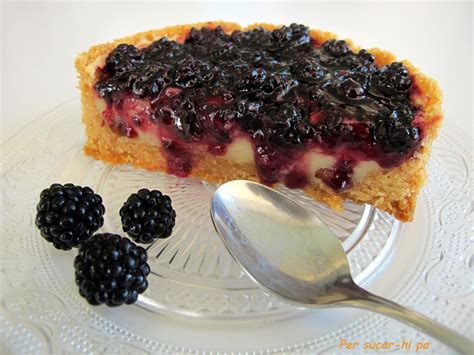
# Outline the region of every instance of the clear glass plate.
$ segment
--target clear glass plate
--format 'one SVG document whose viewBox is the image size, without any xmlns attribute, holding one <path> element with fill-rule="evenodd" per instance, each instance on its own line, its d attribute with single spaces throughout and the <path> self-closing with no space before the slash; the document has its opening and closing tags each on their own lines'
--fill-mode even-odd
<svg viewBox="0 0 474 355">
<path fill-rule="evenodd" d="M 125 166 L 112 167 L 86 157 L 82 151 L 84 137 L 79 99 L 74 99 L 38 119 L 5 144 L 2 157 L 2 208 L 0 273 L 2 285 L 0 312 L 0 352 L 92 352 L 147 353 L 151 352 L 214 353 L 333 352 L 342 338 L 351 341 L 430 341 L 432 350 L 447 351 L 442 345 L 392 320 L 360 310 L 332 309 L 307 310 L 288 305 L 262 291 L 243 272 L 227 252 L 213 229 L 209 215 L 209 200 L 216 187 L 199 180 L 177 178 L 166 174 L 146 172 Z M 420 196 L 414 222 L 404 225 L 370 206 L 346 205 L 344 213 L 338 214 L 315 203 L 300 191 L 279 188 L 319 215 L 341 239 L 349 258 L 353 275 L 357 282 L 370 290 L 428 315 L 470 337 L 474 337 L 470 323 L 474 310 L 472 303 L 474 256 L 472 241 L 472 140 L 454 129 L 441 132 L 435 146 L 429 168 L 430 180 Z M 129 194 L 142 187 L 156 188 L 170 195 L 177 213 L 177 224 L 171 238 L 157 242 L 148 248 L 151 269 L 150 286 L 135 305 L 117 308 L 91 307 L 79 296 L 74 282 L 72 261 L 77 251 L 59 252 L 41 238 L 34 225 L 35 206 L 40 191 L 53 182 L 70 182 L 93 187 L 104 199 L 107 210 L 103 232 L 121 232 L 118 210 Z"/>
</svg>

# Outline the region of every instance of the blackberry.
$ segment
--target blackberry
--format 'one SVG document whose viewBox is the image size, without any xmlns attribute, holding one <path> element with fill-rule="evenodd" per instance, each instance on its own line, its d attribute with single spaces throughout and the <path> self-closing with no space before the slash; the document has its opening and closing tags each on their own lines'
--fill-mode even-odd
<svg viewBox="0 0 474 355">
<path fill-rule="evenodd" d="M 308 83 L 316 83 L 322 80 L 326 76 L 326 72 L 324 70 L 315 59 L 307 58 L 300 58 L 292 67 L 292 71 L 297 79 L 303 82 Z"/>
<path fill-rule="evenodd" d="M 299 86 L 299 82 L 292 77 L 291 73 L 285 71 L 276 74 L 272 76 L 273 84 L 276 88 L 274 92 L 274 101 L 278 102 L 289 101 L 286 95 L 290 93 L 296 94 L 293 89 Z"/>
<path fill-rule="evenodd" d="M 332 59 L 328 64 L 330 66 L 343 69 L 350 69 L 355 68 L 360 65 L 361 62 L 359 58 L 351 52 L 349 54 L 343 55 Z"/>
<path fill-rule="evenodd" d="M 278 43 L 282 44 L 291 41 L 292 37 L 292 32 L 290 28 L 286 26 L 281 27 L 273 30 L 272 33 L 273 40 Z"/>
<path fill-rule="evenodd" d="M 280 162 L 278 158 L 278 155 L 274 149 L 265 144 L 257 145 L 255 151 L 255 158 L 258 163 L 257 166 L 259 174 L 263 182 L 269 184 L 276 183 L 278 180 L 278 174 L 279 170 L 278 166 Z"/>
<path fill-rule="evenodd" d="M 236 115 L 235 111 L 228 109 L 224 109 L 221 107 L 212 105 L 208 105 L 206 110 L 203 110 L 200 114 L 199 120 L 205 128 L 206 138 L 206 143 L 209 145 L 219 145 L 231 143 L 231 138 L 230 133 L 234 125 L 233 124 Z"/>
<path fill-rule="evenodd" d="M 96 86 L 96 89 L 100 96 L 108 100 L 110 102 L 113 95 L 113 94 L 118 93 L 124 89 L 126 85 L 122 81 L 122 83 L 113 78 L 112 79 L 104 80 L 97 82 Z"/>
<path fill-rule="evenodd" d="M 396 96 L 402 94 L 400 98 L 405 98 L 405 94 L 409 91 L 412 85 L 412 81 L 410 77 L 407 68 L 403 64 L 398 62 L 395 62 L 380 69 L 372 75 L 371 85 L 383 93 L 389 96 Z"/>
<path fill-rule="evenodd" d="M 348 77 L 349 77 L 357 82 L 361 85 L 364 90 L 367 90 L 369 87 L 370 75 L 373 70 L 372 66 L 368 67 L 364 66 L 358 66 L 350 71 Z"/>
<path fill-rule="evenodd" d="M 215 37 L 212 30 L 204 27 L 200 29 L 192 28 L 189 33 L 185 41 L 186 44 L 200 45 L 208 43 L 212 41 Z"/>
<path fill-rule="evenodd" d="M 341 87 L 343 92 L 346 97 L 353 100 L 356 99 L 363 98 L 365 93 L 364 89 L 360 83 L 351 78 L 347 78 L 341 83 Z"/>
<path fill-rule="evenodd" d="M 243 36 L 239 34 L 236 36 L 231 36 L 234 43 L 241 43 L 242 47 L 253 48 L 260 48 L 271 47 L 273 40 L 272 33 L 260 27 L 256 28 L 245 32 L 244 31 Z"/>
<path fill-rule="evenodd" d="M 186 141 L 199 141 L 202 137 L 202 129 L 201 124 L 196 117 L 196 108 L 194 102 L 191 98 L 191 94 L 195 94 L 195 91 L 188 91 L 187 97 L 179 94 L 171 98 L 167 98 L 155 102 L 156 108 L 153 114 L 153 120 L 161 121 L 166 125 L 171 126 L 174 131 L 173 133 L 177 135 L 182 139 Z"/>
<path fill-rule="evenodd" d="M 230 36 L 230 38 L 232 42 L 237 44 L 241 43 L 244 39 L 246 34 L 242 31 L 240 30 L 236 30 L 235 32 L 234 30 Z"/>
<path fill-rule="evenodd" d="M 40 193 L 40 200 L 37 205 L 37 211 L 35 223 L 41 232 L 41 235 L 49 242 L 53 243 L 54 247 L 61 250 L 68 250 L 79 245 L 87 240 L 103 225 L 104 221 L 103 216 L 105 212 L 105 208 L 102 202 L 102 198 L 98 195 L 89 187 L 76 186 L 70 183 L 63 185 L 55 183 Z"/>
<path fill-rule="evenodd" d="M 141 243 L 150 243 L 157 238 L 166 238 L 170 236 L 175 223 L 176 214 L 172 206 L 171 198 L 157 190 L 140 189 L 138 192 L 131 195 L 129 197 L 120 210 L 123 231 L 127 233 L 134 241 Z"/>
<path fill-rule="evenodd" d="M 181 57 L 182 57 L 186 54 L 182 45 L 174 41 L 172 41 L 164 37 L 154 42 L 149 46 L 143 49 L 142 53 L 144 61 L 151 62 L 149 61 L 158 62 L 163 62 L 167 60 L 175 59 Z"/>
<path fill-rule="evenodd" d="M 413 117 L 413 113 L 408 107 L 401 107 L 392 111 L 386 110 L 379 115 L 377 124 L 375 128 L 375 139 L 381 146 L 383 152 L 395 154 L 404 154 L 410 151 L 420 141 L 420 134 L 419 129 L 415 127 L 411 127 L 411 122 Z"/>
<path fill-rule="evenodd" d="M 346 54 L 349 52 L 349 48 L 347 44 L 344 40 L 339 40 L 331 39 L 333 40 L 326 41 L 322 46 L 324 51 L 331 55 L 335 57 L 338 57 Z"/>
<path fill-rule="evenodd" d="M 367 66 L 371 66 L 375 61 L 375 56 L 366 50 L 364 49 L 363 49 L 358 52 L 358 56 L 360 60 L 362 65 Z"/>
<path fill-rule="evenodd" d="M 299 44 L 309 44 L 311 40 L 308 27 L 300 24 L 298 24 L 294 23 L 289 26 L 292 32 L 294 42 L 295 41 Z"/>
<path fill-rule="evenodd" d="M 290 42 L 292 46 L 302 45 L 310 43 L 309 29 L 305 26 L 296 24 L 291 24 L 289 27 L 285 26 L 276 29 L 272 31 L 272 35 L 274 43 L 276 43 L 278 48 Z"/>
<path fill-rule="evenodd" d="M 216 43 L 215 47 L 212 52 L 213 55 L 216 60 L 231 60 L 239 57 L 238 51 L 236 50 L 235 45 L 231 42 L 228 42 L 224 43 Z"/>
<path fill-rule="evenodd" d="M 402 125 L 394 125 L 390 130 L 387 136 L 387 139 L 382 142 L 382 150 L 388 153 L 395 154 L 405 154 L 411 150 L 416 144 L 419 140 L 420 136 L 418 128 L 414 127 L 409 127 Z"/>
<path fill-rule="evenodd" d="M 137 48 L 132 45 L 124 44 L 120 44 L 112 51 L 106 59 L 106 65 L 105 69 L 109 72 L 116 75 L 121 75 L 131 71 L 136 67 L 137 63 L 141 63 L 143 58 L 138 48 Z"/>
<path fill-rule="evenodd" d="M 282 144 L 299 145 L 305 142 L 309 138 L 311 137 L 314 131 L 309 122 L 304 119 L 300 110 L 291 103 L 284 103 L 279 106 L 277 112 L 269 112 L 268 116 L 264 117 L 264 124 L 268 135 L 269 141 L 277 145 Z"/>
<path fill-rule="evenodd" d="M 187 88 L 197 86 L 212 79 L 214 75 L 214 71 L 212 65 L 203 61 L 196 59 L 188 59 L 181 62 L 178 66 L 176 70 L 175 80 L 176 84 L 184 88 Z"/>
<path fill-rule="evenodd" d="M 173 75 L 170 68 L 155 64 L 141 66 L 141 68 L 131 75 L 129 80 L 131 92 L 140 97 L 148 96 L 153 97 L 157 96 L 166 85 L 171 83 L 173 79 Z"/>
<path fill-rule="evenodd" d="M 147 261 L 148 257 L 145 249 L 136 245 L 128 239 L 115 234 L 105 233 L 95 235 L 87 242 L 80 246 L 79 253 L 74 260 L 75 276 L 75 281 L 79 289 L 80 295 L 86 299 L 89 304 L 94 305 L 106 304 L 111 307 L 134 303 L 137 299 L 139 294 L 143 293 L 148 287 L 147 277 L 151 271 Z"/>
<path fill-rule="evenodd" d="M 353 162 L 349 160 L 341 160 L 336 163 L 335 167 L 328 169 L 320 169 L 316 172 L 315 176 L 323 181 L 336 192 L 341 192 L 348 189 L 352 186 Z"/>
<path fill-rule="evenodd" d="M 262 68 L 253 68 L 244 79 L 236 83 L 236 88 L 240 91 L 246 91 L 248 92 L 257 89 L 261 88 L 265 81 L 267 77 L 267 72 Z"/>
<path fill-rule="evenodd" d="M 227 41 L 230 40 L 230 36 L 226 33 L 222 27 L 223 26 L 217 26 L 214 30 L 213 32 L 217 39 L 219 39 L 223 41 Z"/>
<path fill-rule="evenodd" d="M 260 128 L 262 123 L 261 120 L 261 113 L 263 105 L 262 101 L 257 101 L 257 102 L 245 100 L 241 100 L 236 103 L 236 120 L 241 124 L 242 128 L 250 132 L 252 132 Z"/>
</svg>

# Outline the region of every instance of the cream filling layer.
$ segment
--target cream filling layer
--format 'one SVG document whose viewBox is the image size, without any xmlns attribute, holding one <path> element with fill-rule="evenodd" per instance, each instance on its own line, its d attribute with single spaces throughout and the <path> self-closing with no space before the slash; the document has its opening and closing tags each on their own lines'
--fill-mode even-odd
<svg viewBox="0 0 474 355">
<path fill-rule="evenodd" d="M 308 181 L 313 183 L 320 180 L 314 176 L 316 172 L 321 169 L 331 169 L 336 163 L 337 159 L 333 156 L 324 154 L 316 149 L 312 149 L 304 154 L 299 160 L 297 165 L 299 169 L 307 174 Z M 230 144 L 223 158 L 236 164 L 255 164 L 254 152 L 253 147 L 249 140 L 244 137 L 239 137 Z M 372 173 L 382 170 L 378 163 L 374 161 L 361 161 L 353 168 L 352 183 L 356 184 Z M 136 128 L 138 135 L 135 139 L 139 139 L 145 143 L 160 147 L 161 143 L 158 132 L 158 128 L 150 130 L 150 126 L 146 132 Z M 104 99 L 96 98 L 96 107 L 101 114 L 106 108 Z M 196 145 L 194 148 L 203 152 L 207 151 L 207 146 L 203 145 Z"/>
</svg>

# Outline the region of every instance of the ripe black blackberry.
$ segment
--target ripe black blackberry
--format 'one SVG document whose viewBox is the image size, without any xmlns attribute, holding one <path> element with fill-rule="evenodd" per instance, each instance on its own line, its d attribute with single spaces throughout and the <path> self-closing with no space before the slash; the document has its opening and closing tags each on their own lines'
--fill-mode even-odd
<svg viewBox="0 0 474 355">
<path fill-rule="evenodd" d="M 348 45 L 345 40 L 340 40 L 332 39 L 332 40 L 325 41 L 323 45 L 323 49 L 328 53 L 335 57 L 341 56 L 344 55 L 350 51 L 350 49 Z"/>
<path fill-rule="evenodd" d="M 184 88 L 188 88 L 192 87 L 197 86 L 205 82 L 209 81 L 213 78 L 215 70 L 211 64 L 205 61 L 197 59 L 185 59 L 177 66 L 175 76 L 175 83 L 179 86 Z"/>
<path fill-rule="evenodd" d="M 240 91 L 250 92 L 250 91 L 258 89 L 263 85 L 267 77 L 266 71 L 262 68 L 253 68 L 247 74 L 244 78 L 236 83 L 236 88 Z"/>
<path fill-rule="evenodd" d="M 381 68 L 380 70 L 373 74 L 372 79 L 372 85 L 385 94 L 395 99 L 397 95 L 403 99 L 407 94 L 412 86 L 412 81 L 409 73 L 407 68 L 403 64 L 399 62 L 395 62 Z"/>
<path fill-rule="evenodd" d="M 40 193 L 40 200 L 37 205 L 37 211 L 35 223 L 44 238 L 53 244 L 57 249 L 68 250 L 86 241 L 103 225 L 104 221 L 103 216 L 105 212 L 105 208 L 102 202 L 102 198 L 98 195 L 89 187 L 83 187 L 74 185 L 70 183 L 63 185 L 55 183 Z"/>
<path fill-rule="evenodd" d="M 137 299 L 139 294 L 144 292 L 148 286 L 147 276 L 150 272 L 150 268 L 147 262 L 148 257 L 145 249 L 136 245 L 128 239 L 115 234 L 105 233 L 95 235 L 87 242 L 80 246 L 79 252 L 74 261 L 75 279 L 80 295 L 86 299 L 91 305 L 105 304 L 112 307 L 134 303 Z"/>
<path fill-rule="evenodd" d="M 172 206 L 171 198 L 157 190 L 140 189 L 138 192 L 131 195 L 129 197 L 120 210 L 123 231 L 127 233 L 134 241 L 145 244 L 150 243 L 157 238 L 166 238 L 170 236 L 175 223 L 176 214 Z"/>
<path fill-rule="evenodd" d="M 291 67 L 292 71 L 297 79 L 303 82 L 311 84 L 319 82 L 326 76 L 326 72 L 319 64 L 317 60 L 303 57 L 303 58 L 298 59 L 296 63 Z"/>
<path fill-rule="evenodd" d="M 302 145 L 307 139 L 311 138 L 314 131 L 310 124 L 302 120 L 302 114 L 297 107 L 290 103 L 283 103 L 276 112 L 271 112 L 271 119 L 264 119 L 264 127 L 266 134 L 268 137 L 268 141 L 278 145 Z"/>
<path fill-rule="evenodd" d="M 364 89 L 360 83 L 351 78 L 347 78 L 343 80 L 341 84 L 341 88 L 345 96 L 349 99 L 354 99 L 363 98 L 365 93 Z"/>
</svg>

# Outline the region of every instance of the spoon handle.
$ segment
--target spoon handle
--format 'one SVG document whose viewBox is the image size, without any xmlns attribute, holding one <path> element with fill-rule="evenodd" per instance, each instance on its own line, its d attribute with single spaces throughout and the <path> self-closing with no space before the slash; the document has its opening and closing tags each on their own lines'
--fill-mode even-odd
<svg viewBox="0 0 474 355">
<path fill-rule="evenodd" d="M 360 308 L 380 313 L 405 323 L 418 329 L 430 336 L 440 341 L 459 352 L 466 354 L 474 354 L 474 342 L 462 336 L 448 328 L 415 311 L 408 309 L 381 297 L 370 293 L 365 290 L 361 289 L 357 293 L 352 295 L 351 299 L 345 300 L 344 305 Z"/>
</svg>

